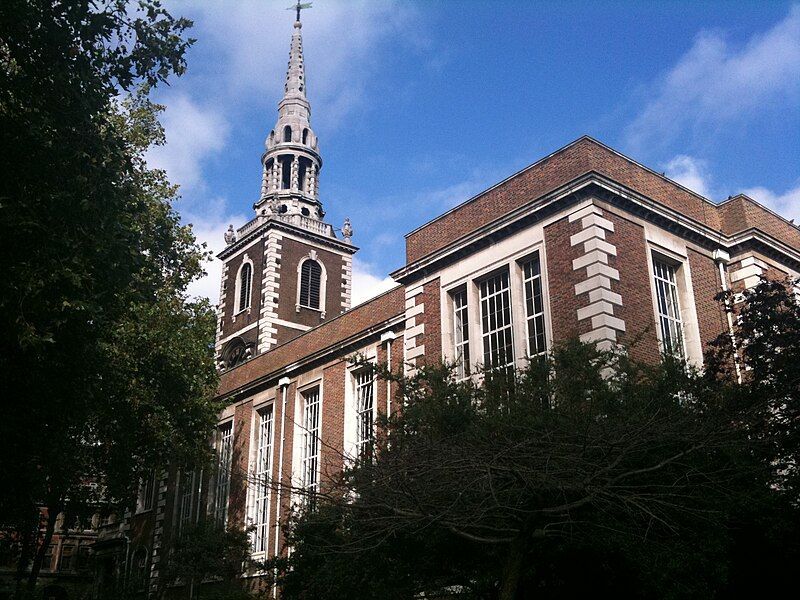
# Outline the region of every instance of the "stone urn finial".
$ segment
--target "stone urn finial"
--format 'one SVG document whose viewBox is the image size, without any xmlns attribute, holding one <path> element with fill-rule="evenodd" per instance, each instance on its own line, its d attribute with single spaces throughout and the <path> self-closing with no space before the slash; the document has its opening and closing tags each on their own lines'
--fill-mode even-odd
<svg viewBox="0 0 800 600">
<path fill-rule="evenodd" d="M 344 223 L 341 230 L 344 238 L 344 242 L 351 243 L 351 239 L 353 235 L 353 229 L 349 218 L 345 218 Z"/>
<path fill-rule="evenodd" d="M 230 224 L 227 230 L 224 234 L 224 239 L 226 244 L 230 245 L 236 241 L 236 234 L 232 224 Z"/>
</svg>

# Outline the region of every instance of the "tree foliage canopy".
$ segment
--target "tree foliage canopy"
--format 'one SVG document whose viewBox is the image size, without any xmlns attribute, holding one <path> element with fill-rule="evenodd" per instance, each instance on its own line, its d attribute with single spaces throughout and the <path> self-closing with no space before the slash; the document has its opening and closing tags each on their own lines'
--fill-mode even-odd
<svg viewBox="0 0 800 600">
<path fill-rule="evenodd" d="M 775 435 L 796 434 L 797 421 L 774 420 L 777 399 L 798 398 L 785 384 L 796 364 L 775 355 L 762 361 L 760 351 L 742 350 L 761 379 L 750 378 L 740 387 L 729 374 L 726 360 L 707 361 L 716 370 L 699 373 L 668 357 L 658 365 L 637 364 L 624 354 L 605 352 L 577 343 L 567 343 L 518 373 L 485 372 L 480 380 L 455 381 L 448 367 L 424 367 L 411 378 L 378 370 L 399 386 L 403 408 L 385 421 L 386 435 L 378 438 L 372 458 L 358 461 L 313 501 L 313 509 L 296 514 L 291 527 L 292 557 L 280 564 L 286 598 L 386 598 L 443 597 L 485 598 L 574 597 L 609 594 L 619 597 L 731 597 L 753 585 L 779 585 L 798 553 L 796 496 L 774 485 L 787 463 L 776 464 Z M 749 296 L 740 313 L 741 336 L 753 321 L 777 308 L 784 327 L 751 326 L 764 336 L 757 342 L 791 355 L 800 345 L 798 323 L 789 324 L 798 301 L 779 284 L 764 284 Z M 751 576 L 757 563 L 770 582 Z M 744 558 L 754 548 L 763 555 L 759 561 Z M 732 345 L 726 333 L 716 346 Z"/>
<path fill-rule="evenodd" d="M 0 526 L 20 532 L 24 547 L 28 527 L 36 528 L 40 503 L 56 514 L 69 502 L 84 501 L 94 490 L 107 499 L 130 500 L 137 477 L 168 455 L 180 461 L 196 460 L 206 452 L 206 437 L 217 411 L 211 399 L 216 385 L 212 347 L 215 314 L 207 302 L 189 299 L 186 284 L 201 275 L 205 250 L 196 243 L 190 227 L 182 225 L 172 205 L 178 193 L 161 171 L 149 169 L 145 161 L 146 148 L 165 141 L 157 117 L 160 108 L 148 100 L 149 89 L 185 69 L 184 54 L 192 41 L 184 36 L 191 22 L 174 18 L 155 0 L 98 2 L 90 0 L 10 0 L 0 3 L 0 152 L 5 174 L 0 180 L 0 367 L 7 412 L 0 428 L 5 450 L 0 467 Z"/>
</svg>

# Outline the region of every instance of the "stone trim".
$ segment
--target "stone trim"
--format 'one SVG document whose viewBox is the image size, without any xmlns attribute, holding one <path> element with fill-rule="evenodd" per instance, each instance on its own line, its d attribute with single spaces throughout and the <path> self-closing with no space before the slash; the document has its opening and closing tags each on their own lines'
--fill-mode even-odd
<svg viewBox="0 0 800 600">
<path fill-rule="evenodd" d="M 424 314 L 425 305 L 422 301 L 423 284 L 419 284 L 405 290 L 405 304 L 406 308 L 405 315 L 404 349 L 404 368 L 407 375 L 412 375 L 416 372 L 417 358 L 424 355 L 425 351 L 425 344 L 418 344 L 419 337 L 424 334 L 424 323 L 417 324 L 417 316 Z"/>
<path fill-rule="evenodd" d="M 229 268 L 227 262 L 224 262 L 222 268 L 219 302 L 217 306 L 217 328 L 215 346 L 215 356 L 219 357 L 222 349 L 223 341 L 221 337 L 222 336 L 224 321 L 224 315 L 226 296 L 226 289 L 225 282 L 227 281 Z"/>
<path fill-rule="evenodd" d="M 344 312 L 350 309 L 352 298 L 352 258 L 348 255 L 343 255 L 342 258 L 343 262 L 342 269 L 342 281 L 341 304 L 341 312 Z"/>
<path fill-rule="evenodd" d="M 278 270 L 278 265 L 281 258 L 282 241 L 283 235 L 275 231 L 271 231 L 266 236 L 264 246 L 264 258 L 262 271 L 261 300 L 261 311 L 259 317 L 259 330 L 257 348 L 257 354 L 266 352 L 277 344 L 277 333 L 276 322 L 278 318 L 276 301 L 279 297 L 280 289 L 280 274 Z"/>
<path fill-rule="evenodd" d="M 760 277 L 769 269 L 769 265 L 763 261 L 753 256 L 748 256 L 740 261 L 739 268 L 731 272 L 730 277 L 731 282 L 736 282 L 741 281 L 745 289 L 749 289 L 755 287 L 760 281 Z"/>
<path fill-rule="evenodd" d="M 580 220 L 581 230 L 569 238 L 571 246 L 583 245 L 584 254 L 572 261 L 573 271 L 585 270 L 585 279 L 575 285 L 575 295 L 588 293 L 589 304 L 578 309 L 577 314 L 578 321 L 590 320 L 591 330 L 580 336 L 581 341 L 589 343 L 594 342 L 602 349 L 611 349 L 616 345 L 618 332 L 625 332 L 625 322 L 614 314 L 614 307 L 623 305 L 621 296 L 610 289 L 612 280 L 619 281 L 619 271 L 609 265 L 609 255 L 617 255 L 616 247 L 606 240 L 606 233 L 615 233 L 614 224 L 603 216 L 603 210 L 592 203 L 569 215 L 568 219 L 570 223 Z"/>
<path fill-rule="evenodd" d="M 166 469 L 162 470 L 159 483 L 156 507 L 155 523 L 152 537 L 151 560 L 151 567 L 149 581 L 149 590 L 148 597 L 152 597 L 158 594 L 159 586 L 159 567 L 164 539 L 164 524 L 166 513 L 167 496 L 168 486 L 168 473 Z"/>
</svg>

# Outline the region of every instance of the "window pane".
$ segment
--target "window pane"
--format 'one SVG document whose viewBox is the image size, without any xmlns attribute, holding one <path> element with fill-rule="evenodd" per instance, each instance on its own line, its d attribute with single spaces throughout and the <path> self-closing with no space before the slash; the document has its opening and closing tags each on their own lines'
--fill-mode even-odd
<svg viewBox="0 0 800 600">
<path fill-rule="evenodd" d="M 534 258 L 524 264 L 523 269 L 526 312 L 526 319 L 528 343 L 528 351 L 530 358 L 546 351 L 544 323 L 544 312 L 540 262 L 538 252 Z"/>
<path fill-rule="evenodd" d="M 230 480 L 232 460 L 232 422 L 228 422 L 217 429 L 217 467 L 214 512 L 214 517 L 218 525 L 225 527 L 227 524 L 228 510 L 228 504 L 230 488 Z"/>
<path fill-rule="evenodd" d="M 677 266 L 661 260 L 654 258 L 653 262 L 658 316 L 661 334 L 662 350 L 666 353 L 682 358 L 685 356 L 684 350 L 683 335 L 676 276 Z"/>
<path fill-rule="evenodd" d="M 318 490 L 318 468 L 320 443 L 319 439 L 320 429 L 320 406 L 319 387 L 303 394 L 304 404 L 304 435 L 303 458 L 303 487 L 310 495 Z"/>
<path fill-rule="evenodd" d="M 257 428 L 256 453 L 253 476 L 252 500 L 250 520 L 255 529 L 252 536 L 252 546 L 255 553 L 266 552 L 268 548 L 269 532 L 269 518 L 271 502 L 271 479 L 273 455 L 272 450 L 273 428 L 273 405 L 269 405 L 257 413 Z"/>
<path fill-rule="evenodd" d="M 462 290 L 454 293 L 452 297 L 453 305 L 454 339 L 454 351 L 456 367 L 456 376 L 460 379 L 469 375 L 470 371 L 469 338 L 469 322 L 466 290 Z"/>
<path fill-rule="evenodd" d="M 485 366 L 492 368 L 511 366 L 514 362 L 509 280 L 508 272 L 504 272 L 481 282 L 480 287 L 480 298 L 483 329 L 482 335 L 483 339 L 484 361 Z"/>
<path fill-rule="evenodd" d="M 355 374 L 355 395 L 357 411 L 357 450 L 360 460 L 371 458 L 374 436 L 374 379 L 371 371 L 362 371 Z"/>
</svg>

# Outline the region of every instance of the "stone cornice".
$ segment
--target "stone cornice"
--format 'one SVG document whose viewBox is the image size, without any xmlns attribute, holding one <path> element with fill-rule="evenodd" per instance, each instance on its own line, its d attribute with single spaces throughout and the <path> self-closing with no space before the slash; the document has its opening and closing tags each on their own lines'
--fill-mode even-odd
<svg viewBox="0 0 800 600">
<path fill-rule="evenodd" d="M 269 229 L 275 229 L 287 232 L 302 238 L 310 240 L 318 244 L 330 247 L 345 253 L 354 254 L 359 248 L 338 239 L 320 235 L 298 226 L 275 219 L 266 219 L 264 223 L 228 246 L 217 254 L 217 258 L 224 260 L 235 254 L 251 242 L 256 238 L 262 235 Z"/>
<path fill-rule="evenodd" d="M 392 278 L 406 285 L 423 277 L 442 266 L 470 255 L 479 249 L 507 236 L 532 223 L 538 221 L 588 197 L 593 196 L 674 232 L 705 247 L 729 249 L 749 242 L 758 242 L 769 247 L 776 258 L 788 266 L 800 265 L 800 252 L 760 230 L 753 228 L 731 235 L 726 234 L 628 188 L 599 173 L 591 171 L 569 182 L 544 196 L 533 199 L 488 224 L 473 231 L 439 250 L 410 263 L 390 274 Z M 709 202 L 709 211 L 717 207 Z"/>
</svg>

